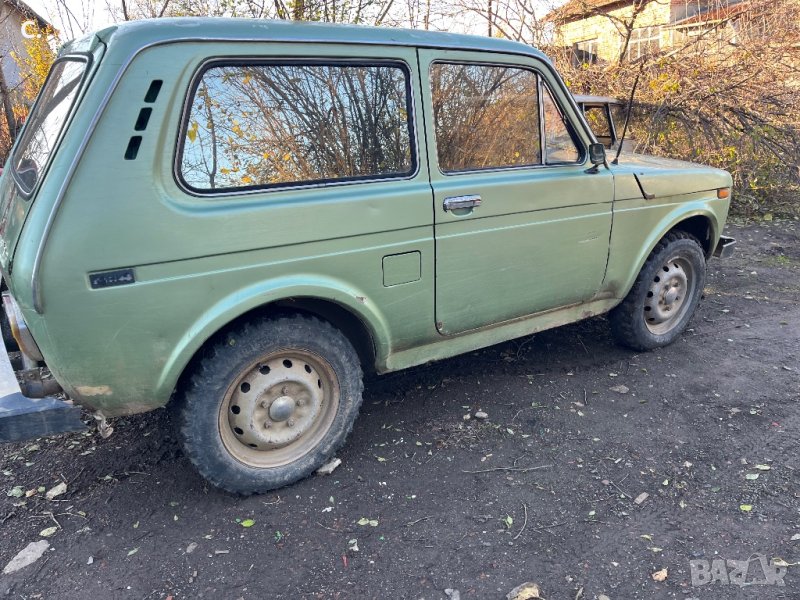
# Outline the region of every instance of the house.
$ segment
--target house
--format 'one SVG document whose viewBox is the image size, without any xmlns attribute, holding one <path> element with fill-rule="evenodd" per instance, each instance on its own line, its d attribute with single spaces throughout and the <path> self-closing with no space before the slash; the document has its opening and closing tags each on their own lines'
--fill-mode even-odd
<svg viewBox="0 0 800 600">
<path fill-rule="evenodd" d="M 545 18 L 553 27 L 555 45 L 571 49 L 575 63 L 616 62 L 623 53 L 626 60 L 635 61 L 645 56 L 676 49 L 692 39 L 702 36 L 716 44 L 734 44 L 753 30 L 753 24 L 746 18 L 749 1 L 727 0 L 568 0 L 565 4 L 549 13 Z"/>
<path fill-rule="evenodd" d="M 34 11 L 25 3 L 20 0 L 0 0 L 0 115 L 0 129 L 4 129 L 7 122 L 14 127 L 12 107 L 22 102 L 21 86 L 22 80 L 17 63 L 11 56 L 12 51 L 20 55 L 25 55 L 24 41 L 26 34 L 30 35 L 33 28 L 28 28 L 27 23 L 32 21 L 40 29 L 53 29 L 52 25 Z"/>
</svg>

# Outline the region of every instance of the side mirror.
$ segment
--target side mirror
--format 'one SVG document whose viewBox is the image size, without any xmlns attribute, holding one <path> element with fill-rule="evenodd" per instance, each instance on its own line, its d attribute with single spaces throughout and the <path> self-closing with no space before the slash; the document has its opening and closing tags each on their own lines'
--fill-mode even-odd
<svg viewBox="0 0 800 600">
<path fill-rule="evenodd" d="M 602 143 L 594 143 L 589 145 L 589 154 L 590 162 L 594 165 L 600 165 L 606 163 L 606 157 L 605 148 Z"/>
</svg>

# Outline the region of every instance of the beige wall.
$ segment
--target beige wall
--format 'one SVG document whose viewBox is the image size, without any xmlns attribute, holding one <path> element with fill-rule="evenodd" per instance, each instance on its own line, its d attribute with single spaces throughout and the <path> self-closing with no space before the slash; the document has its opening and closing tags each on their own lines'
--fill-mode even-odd
<svg viewBox="0 0 800 600">
<path fill-rule="evenodd" d="M 605 15 L 597 15 L 563 24 L 556 29 L 556 43 L 561 46 L 570 47 L 579 42 L 593 39 L 597 39 L 598 45 L 597 53 L 599 58 L 606 61 L 617 61 L 621 49 L 625 28 L 613 19 L 630 19 L 633 10 L 630 5 L 609 11 L 610 17 Z M 670 23 L 671 11 L 670 3 L 656 0 L 647 4 L 644 9 L 637 17 L 634 27 L 640 28 L 658 25 L 664 25 Z M 662 48 L 670 45 L 670 31 L 664 28 L 661 33 L 661 44 Z"/>
</svg>

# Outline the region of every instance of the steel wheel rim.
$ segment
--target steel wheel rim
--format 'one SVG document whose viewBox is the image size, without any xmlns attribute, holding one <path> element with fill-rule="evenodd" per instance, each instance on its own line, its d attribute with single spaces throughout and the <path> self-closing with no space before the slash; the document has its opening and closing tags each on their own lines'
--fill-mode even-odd
<svg viewBox="0 0 800 600">
<path fill-rule="evenodd" d="M 663 335 L 672 330 L 683 318 L 689 309 L 690 301 L 694 294 L 696 283 L 695 271 L 691 262 L 684 258 L 676 256 L 671 258 L 664 263 L 654 275 L 649 285 L 644 304 L 643 316 L 646 326 L 650 332 L 656 335 Z"/>
<path fill-rule="evenodd" d="M 320 443 L 330 429 L 339 406 L 339 385 L 335 372 L 328 361 L 311 351 L 291 349 L 278 351 L 264 355 L 241 371 L 226 392 L 220 408 L 218 423 L 221 439 L 227 451 L 238 461 L 248 466 L 258 468 L 273 468 L 283 466 L 302 458 Z"/>
</svg>

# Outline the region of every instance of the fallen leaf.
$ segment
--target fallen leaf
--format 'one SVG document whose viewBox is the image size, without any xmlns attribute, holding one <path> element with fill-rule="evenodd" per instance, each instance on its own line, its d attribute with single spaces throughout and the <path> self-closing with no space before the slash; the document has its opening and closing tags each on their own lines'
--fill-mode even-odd
<svg viewBox="0 0 800 600">
<path fill-rule="evenodd" d="M 636 497 L 633 504 L 640 505 L 649 497 L 649 493 L 643 492 Z"/>
<path fill-rule="evenodd" d="M 764 464 L 758 464 L 753 468 L 763 471 L 767 471 L 771 470 L 771 466 Z"/>
<path fill-rule="evenodd" d="M 25 493 L 25 492 L 21 486 L 16 486 L 7 492 L 7 496 L 12 497 L 18 498 L 22 497 Z"/>
<path fill-rule="evenodd" d="M 45 537 L 50 537 L 55 534 L 58 530 L 59 528 L 56 526 L 53 526 L 46 528 L 40 532 L 40 536 Z"/>
<path fill-rule="evenodd" d="M 256 522 L 252 519 L 246 519 L 242 521 L 241 521 L 240 525 L 245 528 L 247 528 L 252 527 L 255 523 Z"/>
<path fill-rule="evenodd" d="M 626 394 L 629 392 L 629 388 L 627 386 L 623 385 L 618 385 L 610 388 L 610 390 L 621 394 Z"/>
<path fill-rule="evenodd" d="M 540 590 L 537 584 L 530 582 L 526 582 L 512 589 L 506 596 L 506 600 L 534 600 L 541 599 Z"/>
<path fill-rule="evenodd" d="M 378 526 L 379 523 L 377 519 L 369 519 L 365 517 L 361 517 L 357 522 L 358 525 L 363 526 L 368 525 L 374 527 Z"/>
<path fill-rule="evenodd" d="M 63 495 L 67 490 L 67 484 L 63 481 L 47 491 L 45 495 L 48 500 L 51 500 L 58 496 Z"/>
<path fill-rule="evenodd" d="M 661 582 L 665 581 L 668 575 L 668 570 L 669 569 L 665 568 L 658 571 L 654 572 L 651 576 L 653 580 L 657 582 Z"/>
<path fill-rule="evenodd" d="M 753 506 L 748 504 L 741 504 L 740 507 L 739 507 L 742 512 L 748 512 L 752 511 Z"/>
<path fill-rule="evenodd" d="M 756 480 L 759 478 L 759 474 L 755 473 L 749 473 L 745 475 L 745 478 L 748 480 Z"/>
<path fill-rule="evenodd" d="M 137 553 L 139 549 L 140 548 L 136 547 L 129 551 L 128 550 L 127 556 L 129 557 Z"/>
</svg>

